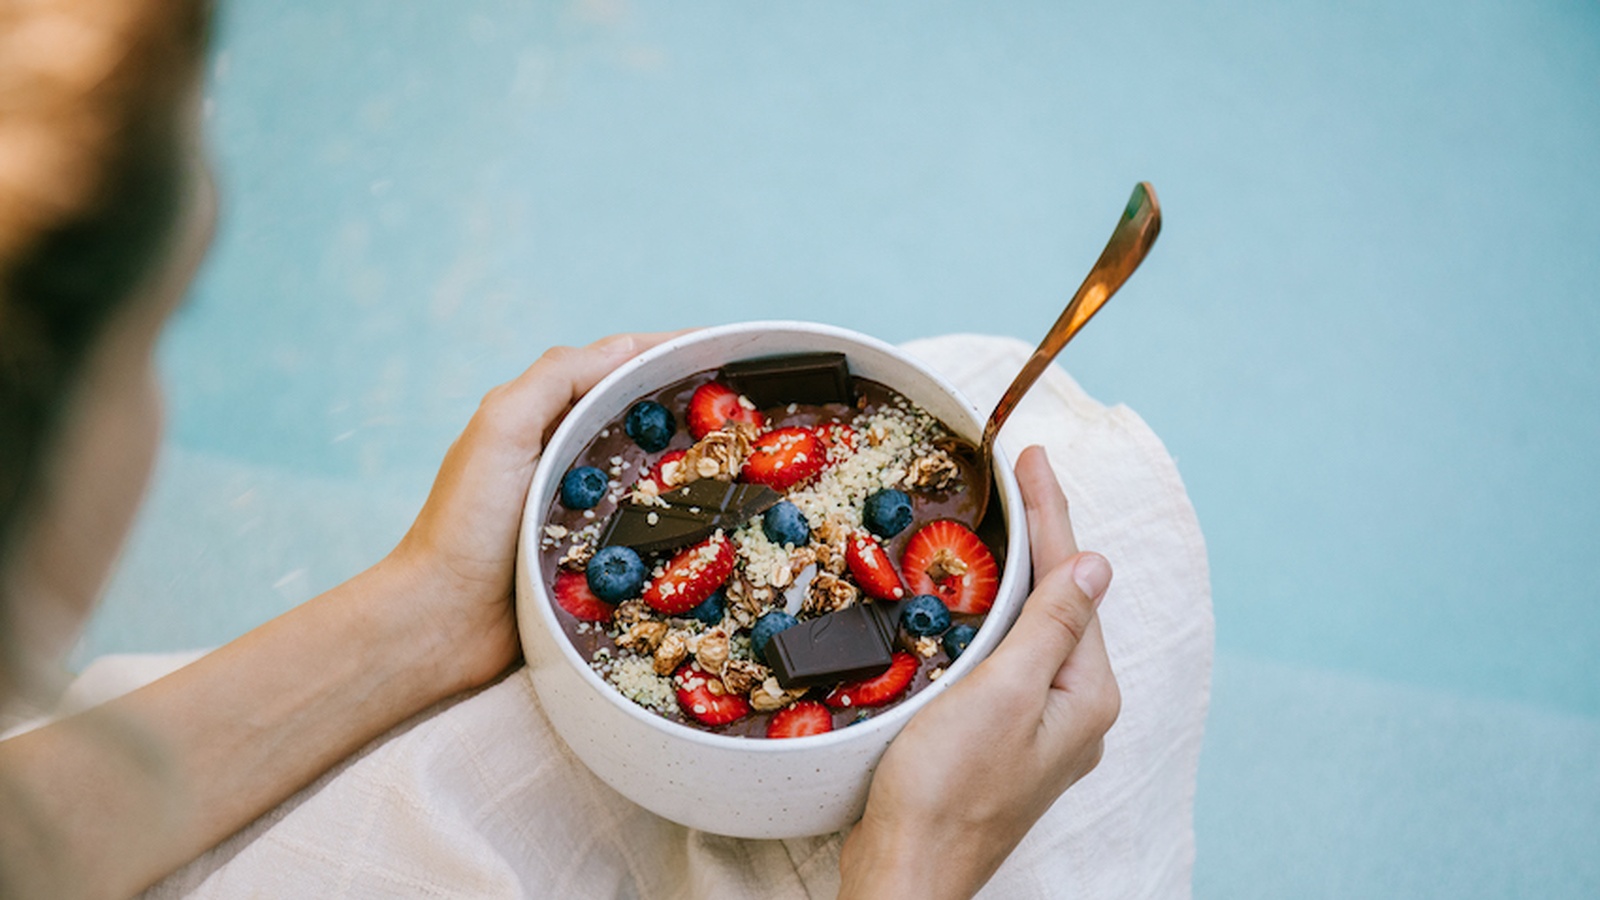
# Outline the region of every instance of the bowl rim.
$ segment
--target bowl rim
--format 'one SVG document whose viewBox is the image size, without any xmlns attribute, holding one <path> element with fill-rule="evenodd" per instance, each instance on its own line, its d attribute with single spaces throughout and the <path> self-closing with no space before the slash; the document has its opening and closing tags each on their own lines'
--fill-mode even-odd
<svg viewBox="0 0 1600 900">
<path fill-rule="evenodd" d="M 577 671 L 582 682 L 635 722 L 671 738 L 720 748 L 767 754 L 780 754 L 866 740 L 887 730 L 891 737 L 920 709 L 967 674 L 1000 643 L 1026 599 L 1026 590 L 1016 596 L 1016 610 L 992 608 L 969 648 L 939 678 L 890 710 L 826 733 L 782 740 L 710 732 L 670 720 L 637 704 L 593 670 L 565 635 L 543 576 L 539 543 L 544 512 L 554 495 L 552 483 L 573 460 L 556 458 L 547 452 L 575 440 L 574 433 L 588 408 L 599 404 L 613 386 L 629 378 L 634 371 L 691 346 L 749 332 L 783 331 L 816 335 L 873 349 L 917 370 L 956 400 L 980 431 L 986 417 L 956 386 L 924 363 L 885 341 L 839 326 L 795 320 L 755 320 L 708 327 L 677 335 L 631 358 L 601 380 L 575 404 L 545 443 L 526 497 L 518 543 L 517 567 L 527 569 L 527 581 L 534 596 L 527 599 L 519 588 L 515 601 L 519 639 L 526 649 L 526 616 L 549 632 L 564 661 Z M 1016 579 L 1031 579 L 1026 527 L 1011 527 L 1022 511 L 1020 492 L 1008 454 L 996 445 L 993 496 L 1001 502 L 1006 524 L 1007 560 L 999 587 L 999 597 L 1006 598 Z M 573 458 L 589 442 L 586 434 L 572 451 Z"/>
</svg>

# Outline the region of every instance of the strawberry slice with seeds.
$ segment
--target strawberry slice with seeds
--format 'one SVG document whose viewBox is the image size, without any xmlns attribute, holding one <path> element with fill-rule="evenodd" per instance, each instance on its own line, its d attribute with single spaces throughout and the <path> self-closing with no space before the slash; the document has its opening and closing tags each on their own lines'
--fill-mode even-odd
<svg viewBox="0 0 1600 900">
<path fill-rule="evenodd" d="M 687 421 L 692 436 L 698 441 L 710 433 L 724 428 L 731 423 L 744 423 L 752 425 L 759 429 L 765 426 L 765 417 L 749 400 L 731 388 L 719 382 L 712 381 L 700 386 L 692 395 L 687 408 Z"/>
<path fill-rule="evenodd" d="M 887 704 L 902 695 L 909 687 L 919 667 L 919 660 L 914 654 L 898 650 L 892 656 L 889 668 L 879 675 L 856 682 L 840 685 L 830 692 L 825 699 L 827 705 L 833 707 L 873 707 Z"/>
<path fill-rule="evenodd" d="M 680 615 L 696 607 L 728 580 L 734 568 L 736 552 L 732 542 L 719 530 L 704 541 L 684 549 L 674 556 L 644 588 L 641 596 L 651 608 L 666 615 Z"/>
<path fill-rule="evenodd" d="M 613 616 L 614 606 L 596 597 L 588 586 L 587 577 L 583 572 L 564 569 L 558 573 L 553 585 L 554 599 L 561 608 L 581 621 L 598 622 L 610 622 Z"/>
<path fill-rule="evenodd" d="M 815 433 L 824 446 L 827 464 L 831 464 L 847 457 L 854 453 L 858 446 L 859 437 L 857 431 L 850 425 L 839 422 L 829 422 L 815 428 Z"/>
<path fill-rule="evenodd" d="M 740 476 L 745 482 L 765 485 L 779 491 L 784 491 L 807 480 L 820 472 L 826 462 L 826 449 L 812 429 L 797 427 L 786 427 L 767 432 L 753 442 L 750 455 L 746 460 Z"/>
<path fill-rule="evenodd" d="M 903 554 L 901 568 L 912 594 L 931 594 L 940 598 L 952 612 L 967 614 L 984 614 L 992 606 L 998 591 L 999 568 L 992 554 L 975 533 L 961 523 L 951 520 L 938 520 L 925 526 L 910 538 Z"/>
<path fill-rule="evenodd" d="M 677 449 L 665 453 L 653 464 L 644 469 L 635 485 L 636 489 L 645 489 L 647 484 L 655 488 L 654 493 L 659 494 L 664 493 L 668 488 L 662 477 L 669 465 L 678 464 L 687 456 L 687 449 Z"/>
<path fill-rule="evenodd" d="M 907 595 L 905 586 L 882 544 L 868 533 L 857 531 L 846 542 L 846 561 L 850 574 L 863 591 L 873 598 L 887 600 L 898 600 Z"/>
<path fill-rule="evenodd" d="M 833 717 L 827 706 L 816 700 L 802 700 L 775 713 L 769 722 L 766 734 L 767 738 L 791 738 L 826 733 L 833 729 Z"/>
<path fill-rule="evenodd" d="M 695 663 L 690 662 L 681 667 L 674 675 L 674 684 L 677 700 L 684 713 L 701 723 L 710 726 L 726 725 L 749 714 L 752 710 L 747 699 L 741 695 L 728 693 L 719 679 L 708 674 Z"/>
</svg>

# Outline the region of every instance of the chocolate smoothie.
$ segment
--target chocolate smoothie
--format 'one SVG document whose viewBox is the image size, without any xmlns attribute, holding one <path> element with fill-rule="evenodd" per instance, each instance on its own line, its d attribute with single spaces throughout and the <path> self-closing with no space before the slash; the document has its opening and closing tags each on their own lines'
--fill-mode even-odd
<svg viewBox="0 0 1600 900">
<path fill-rule="evenodd" d="M 941 675 L 951 661 L 938 630 L 918 637 L 901 622 L 901 611 L 921 582 L 953 602 L 948 627 L 980 626 L 994 590 L 961 581 L 969 563 L 997 580 L 1005 561 L 1003 528 L 995 521 L 977 523 L 969 463 L 943 425 L 887 385 L 848 375 L 842 358 L 833 372 L 810 357 L 739 362 L 696 374 L 640 398 L 669 412 L 674 430 L 664 445 L 647 452 L 627 414 L 597 433 L 568 470 L 590 465 L 606 475 L 603 493 L 590 509 L 570 508 L 559 494 L 547 512 L 539 559 L 567 639 L 598 674 L 635 702 L 673 721 L 716 733 L 765 738 L 774 716 L 797 702 L 825 700 L 833 728 L 841 727 L 896 706 Z M 850 704 L 851 684 L 871 680 L 886 664 L 850 681 L 828 677 L 830 647 L 817 645 L 824 670 L 804 680 L 751 644 L 752 627 L 767 614 L 786 610 L 802 624 L 782 639 L 792 646 L 806 623 L 855 606 L 870 610 L 891 650 L 911 655 L 917 666 L 909 685 L 885 700 L 864 689 L 874 706 Z M 683 546 L 722 542 L 733 545 L 733 568 L 719 589 L 720 610 L 697 602 L 695 610 L 664 612 L 632 596 L 602 600 L 580 586 L 606 587 L 585 574 L 596 552 L 627 546 L 644 565 L 642 593 L 654 600 Z M 917 551 L 922 579 L 905 570 L 907 546 L 926 525 L 950 520 L 983 537 L 979 550 L 936 551 L 937 561 L 927 565 L 927 542 Z M 846 558 L 850 541 L 883 548 L 904 591 L 898 598 L 877 597 Z M 799 508 L 810 535 L 805 544 L 776 543 L 762 524 L 780 499 Z M 885 490 L 909 500 L 909 524 L 894 530 L 864 511 L 865 499 Z M 686 684 L 716 702 L 725 694 L 748 698 L 749 709 L 722 723 L 685 695 Z M 707 417 L 709 386 L 738 397 L 737 420 Z M 825 463 L 793 451 L 781 437 L 802 431 L 802 448 L 823 448 Z M 766 444 L 778 454 L 777 473 L 762 468 Z M 974 554 L 993 558 L 987 570 L 970 558 Z M 723 427 L 695 438 L 708 420 Z M 786 478 L 802 471 L 809 476 L 789 485 Z M 706 588 L 688 578 L 683 590 Z"/>
</svg>

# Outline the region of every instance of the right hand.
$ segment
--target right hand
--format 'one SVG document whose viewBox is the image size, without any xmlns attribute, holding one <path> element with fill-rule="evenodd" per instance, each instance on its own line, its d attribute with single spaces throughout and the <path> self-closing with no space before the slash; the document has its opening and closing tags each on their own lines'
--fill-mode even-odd
<svg viewBox="0 0 1600 900">
<path fill-rule="evenodd" d="M 1096 610 L 1112 575 L 1108 562 L 1098 554 L 1077 552 L 1065 498 L 1041 448 L 1031 446 L 1019 457 L 1016 469 L 1027 513 L 1035 587 L 1010 633 L 988 658 L 914 717 L 886 752 L 874 776 L 864 817 L 846 840 L 841 857 L 842 897 L 969 897 L 981 887 L 1060 794 L 1095 767 L 1101 758 L 1104 736 L 1119 714 L 1120 694 L 1106 652 Z"/>
</svg>

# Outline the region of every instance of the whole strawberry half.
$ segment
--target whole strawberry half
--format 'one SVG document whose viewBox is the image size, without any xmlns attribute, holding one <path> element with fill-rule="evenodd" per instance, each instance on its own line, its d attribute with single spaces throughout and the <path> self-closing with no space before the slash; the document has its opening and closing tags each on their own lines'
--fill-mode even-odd
<svg viewBox="0 0 1600 900">
<path fill-rule="evenodd" d="M 999 568 L 992 554 L 975 533 L 961 523 L 951 520 L 938 520 L 925 526 L 910 538 L 903 554 L 901 568 L 907 585 L 913 594 L 931 594 L 940 598 L 951 611 L 966 614 L 985 614 L 993 604 L 998 590 Z"/>
<path fill-rule="evenodd" d="M 705 725 L 714 726 L 725 725 L 750 714 L 751 708 L 746 698 L 740 695 L 725 692 L 720 681 L 707 673 L 696 664 L 691 662 L 679 668 L 673 678 L 677 701 L 684 713 Z"/>
<path fill-rule="evenodd" d="M 589 587 L 586 575 L 582 572 L 563 569 L 557 575 L 553 585 L 554 598 L 561 608 L 581 621 L 608 622 L 613 618 L 614 607 L 595 596 Z"/>
<path fill-rule="evenodd" d="M 728 386 L 712 381 L 698 387 L 691 397 L 687 410 L 687 420 L 691 434 L 697 441 L 714 431 L 722 429 L 730 423 L 744 423 L 752 425 L 759 429 L 765 426 L 765 417 L 748 400 Z"/>
<path fill-rule="evenodd" d="M 666 615 L 680 615 L 696 607 L 727 581 L 734 568 L 736 553 L 732 543 L 720 531 L 705 540 L 682 550 L 667 563 L 660 574 L 648 581 L 641 596 L 651 608 Z"/>
<path fill-rule="evenodd" d="M 762 435 L 753 442 L 750 455 L 746 460 L 740 476 L 744 482 L 767 485 L 780 492 L 805 481 L 820 472 L 826 462 L 826 449 L 812 429 L 797 427 L 774 429 Z"/>
<path fill-rule="evenodd" d="M 827 705 L 833 707 L 867 707 L 880 706 L 895 700 L 908 689 L 919 667 L 919 660 L 914 654 L 898 651 L 893 654 L 888 669 L 878 676 L 851 683 L 840 685 L 832 690 L 825 699 Z"/>
<path fill-rule="evenodd" d="M 825 733 L 833 730 L 833 714 L 823 703 L 813 700 L 802 700 L 780 710 L 773 715 L 769 722 L 766 735 L 769 738 L 792 738 Z"/>
<path fill-rule="evenodd" d="M 857 531 L 846 542 L 846 560 L 849 572 L 859 587 L 871 597 L 884 600 L 899 600 L 906 595 L 906 588 L 883 546 L 876 538 L 865 532 Z"/>
</svg>

